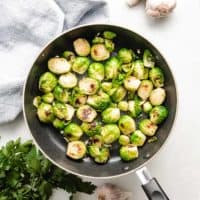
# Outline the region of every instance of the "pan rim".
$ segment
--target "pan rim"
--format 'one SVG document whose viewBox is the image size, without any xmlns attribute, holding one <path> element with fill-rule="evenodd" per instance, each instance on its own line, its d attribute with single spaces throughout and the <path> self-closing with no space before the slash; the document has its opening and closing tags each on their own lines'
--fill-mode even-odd
<svg viewBox="0 0 200 200">
<path fill-rule="evenodd" d="M 40 49 L 35 57 L 35 58 L 26 76 L 26 77 L 23 88 L 23 115 L 26 129 L 29 131 L 32 137 L 34 143 L 37 147 L 47 159 L 51 161 L 53 164 L 62 169 L 68 173 L 71 173 L 82 178 L 95 179 L 101 180 L 119 178 L 130 174 L 147 165 L 150 161 L 154 159 L 156 155 L 160 152 L 166 144 L 172 134 L 171 133 L 174 129 L 174 128 L 177 123 L 177 115 L 179 107 L 179 98 L 177 87 L 177 82 L 174 76 L 174 75 L 173 71 L 168 62 L 163 55 L 163 53 L 155 47 L 151 41 L 139 33 L 134 30 L 134 31 L 128 27 L 120 25 L 120 26 L 113 23 L 89 23 L 87 24 L 79 25 L 65 30 L 59 34 L 54 37 L 41 48 Z M 170 72 L 171 72 L 174 84 L 174 86 L 176 94 L 176 108 L 174 116 L 173 123 L 169 131 L 169 133 L 164 142 L 157 151 L 156 153 L 155 153 L 141 165 L 129 171 L 121 173 L 116 175 L 106 176 L 92 176 L 78 173 L 65 168 L 51 158 L 47 155 L 36 141 L 36 140 L 31 131 L 26 117 L 25 108 L 25 93 L 26 87 L 30 73 L 35 62 L 40 55 L 44 50 L 49 45 L 57 39 L 62 36 L 70 32 L 80 28 L 86 27 L 90 27 L 91 26 L 112 26 L 117 27 L 121 29 L 127 30 L 132 32 L 138 36 L 143 40 L 147 41 L 154 49 L 158 51 L 166 63 Z"/>
</svg>

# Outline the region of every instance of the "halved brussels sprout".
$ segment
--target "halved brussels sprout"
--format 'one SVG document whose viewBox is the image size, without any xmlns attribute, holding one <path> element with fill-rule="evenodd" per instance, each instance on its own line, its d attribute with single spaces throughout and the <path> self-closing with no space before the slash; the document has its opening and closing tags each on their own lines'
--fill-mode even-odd
<svg viewBox="0 0 200 200">
<path fill-rule="evenodd" d="M 96 79 L 100 81 L 104 79 L 104 65 L 100 63 L 95 62 L 91 64 L 90 65 L 88 69 L 88 76 L 92 78 Z"/>
<path fill-rule="evenodd" d="M 122 111 L 128 111 L 128 102 L 126 101 L 122 101 L 118 103 L 118 108 Z"/>
<path fill-rule="evenodd" d="M 106 39 L 110 39 L 111 40 L 115 38 L 117 36 L 116 33 L 109 31 L 104 31 L 103 33 L 103 37 Z"/>
<path fill-rule="evenodd" d="M 64 133 L 63 133 L 65 138 L 69 141 L 75 141 L 80 139 L 83 134 L 83 132 L 79 125 L 78 125 L 75 123 L 69 123 L 64 129 Z"/>
<path fill-rule="evenodd" d="M 104 44 L 94 44 L 91 49 L 91 56 L 93 60 L 98 61 L 103 61 L 109 58 L 110 57 L 110 53 L 107 48 L 106 48 Z"/>
<path fill-rule="evenodd" d="M 94 108 L 98 111 L 102 111 L 106 109 L 109 105 L 111 103 L 110 98 L 107 94 L 103 92 L 99 92 L 99 94 L 97 95 L 93 95 L 88 97 L 87 101 L 87 105 L 88 104 Z"/>
<path fill-rule="evenodd" d="M 120 117 L 118 124 L 120 131 L 125 135 L 129 135 L 133 132 L 134 132 L 136 128 L 136 124 L 134 120 L 134 118 L 133 120 L 130 116 L 126 115 L 124 115 Z"/>
<path fill-rule="evenodd" d="M 101 133 L 101 129 L 102 125 L 101 123 L 97 121 L 94 121 L 90 123 L 84 122 L 82 123 L 81 126 L 82 129 L 85 134 L 91 137 L 91 136 L 98 135 Z"/>
<path fill-rule="evenodd" d="M 84 74 L 87 70 L 90 64 L 90 62 L 89 58 L 85 57 L 76 57 L 76 58 L 73 63 L 72 68 L 73 71 L 79 74 Z"/>
<path fill-rule="evenodd" d="M 120 156 L 122 159 L 122 160 L 126 161 L 130 161 L 136 159 L 139 155 L 137 146 L 132 145 L 134 144 L 129 144 L 126 146 L 122 146 L 120 149 Z"/>
<path fill-rule="evenodd" d="M 43 102 L 51 104 L 53 102 L 54 98 L 54 97 L 53 93 L 50 92 L 45 94 L 41 97 Z"/>
<path fill-rule="evenodd" d="M 33 102 L 33 104 L 37 109 L 38 107 L 42 102 L 41 97 L 39 96 L 35 96 L 37 97 L 34 97 Z"/>
<path fill-rule="evenodd" d="M 136 146 L 143 146 L 146 140 L 146 136 L 139 130 L 136 130 L 131 136 L 131 143 Z"/>
<path fill-rule="evenodd" d="M 69 62 L 64 58 L 54 57 L 56 58 L 53 58 L 49 59 L 48 64 L 48 69 L 52 72 L 56 74 L 63 74 L 69 72 L 71 68 L 71 63 Z"/>
<path fill-rule="evenodd" d="M 149 80 L 143 80 L 140 85 L 137 92 L 138 95 L 141 99 L 146 100 L 150 95 L 153 89 L 153 85 L 151 81 Z"/>
<path fill-rule="evenodd" d="M 51 105 L 46 103 L 41 103 L 38 107 L 37 111 L 37 115 L 40 121 L 46 123 L 52 122 L 54 118 L 54 115 L 53 110 Z"/>
<path fill-rule="evenodd" d="M 64 105 L 67 107 L 67 117 L 66 115 L 65 120 L 71 120 L 73 118 L 75 111 L 75 110 L 71 105 L 67 104 Z"/>
<path fill-rule="evenodd" d="M 137 99 L 133 100 L 132 100 L 127 103 L 129 104 L 128 109 L 129 111 L 131 116 L 135 118 L 136 117 L 138 117 L 141 113 L 142 112 L 141 101 Z"/>
<path fill-rule="evenodd" d="M 155 67 L 151 69 L 149 73 L 149 77 L 150 79 L 153 83 L 155 87 L 163 87 L 164 85 L 164 74 L 162 70 L 160 69 L 162 68 Z"/>
<path fill-rule="evenodd" d="M 152 109 L 152 104 L 148 101 L 146 102 L 142 105 L 143 109 L 143 110 L 145 113 L 149 113 Z"/>
<path fill-rule="evenodd" d="M 88 145 L 89 146 L 90 145 L 94 145 L 100 148 L 101 147 L 102 147 L 104 143 L 103 138 L 101 135 L 94 135 L 94 136 L 89 138 Z"/>
<path fill-rule="evenodd" d="M 73 43 L 74 49 L 76 53 L 80 56 L 88 56 L 90 53 L 90 45 L 88 41 L 84 38 L 80 38 L 76 39 Z"/>
<path fill-rule="evenodd" d="M 133 70 L 133 67 L 132 63 L 126 63 L 128 64 L 123 64 L 121 65 L 121 69 L 126 73 L 131 74 Z"/>
<path fill-rule="evenodd" d="M 121 48 L 118 53 L 118 55 L 119 59 L 123 62 L 121 63 L 125 63 L 124 64 L 132 62 L 133 57 L 132 56 L 132 50 L 124 48 Z"/>
<path fill-rule="evenodd" d="M 76 114 L 78 119 L 79 119 L 84 122 L 91 122 L 96 118 L 97 114 L 95 110 L 91 107 L 87 105 L 82 105 L 84 106 L 80 106 L 78 109 Z"/>
<path fill-rule="evenodd" d="M 143 131 L 141 132 L 148 136 L 152 136 L 155 135 L 156 131 L 158 127 L 157 125 L 156 125 L 148 119 L 144 119 L 140 121 L 139 123 L 139 127 L 140 131 Z"/>
<path fill-rule="evenodd" d="M 68 72 L 70 73 L 64 74 L 60 76 L 58 81 L 60 85 L 64 88 L 72 88 L 76 86 L 77 84 L 77 80 L 76 76 L 72 73 Z"/>
<path fill-rule="evenodd" d="M 62 55 L 68 62 L 73 63 L 76 57 L 74 53 L 75 52 L 69 51 L 64 51 Z"/>
<path fill-rule="evenodd" d="M 87 78 L 84 78 L 79 81 L 79 85 L 80 91 L 84 94 L 88 95 L 92 95 L 96 93 L 98 91 L 99 87 L 99 83 L 96 79 L 85 77 Z"/>
<path fill-rule="evenodd" d="M 104 147 L 100 149 L 100 155 L 99 155 L 94 158 L 94 160 L 96 163 L 103 164 L 107 162 L 110 156 L 110 153 L 108 148 L 106 147 Z"/>
<path fill-rule="evenodd" d="M 119 144 L 125 146 L 129 144 L 130 142 L 130 138 L 126 135 L 120 135 L 119 140 L 118 139 Z"/>
<path fill-rule="evenodd" d="M 69 93 L 68 93 L 67 89 L 62 88 L 60 85 L 57 85 L 54 90 L 53 92 L 55 99 L 63 103 L 66 103 L 67 102 L 69 97 Z"/>
<path fill-rule="evenodd" d="M 141 81 L 135 77 L 134 76 L 131 76 L 127 77 L 124 81 L 124 87 L 129 91 L 136 91 L 140 85 L 141 83 Z"/>
<path fill-rule="evenodd" d="M 116 89 L 111 95 L 111 99 L 112 97 L 113 102 L 117 102 L 117 103 L 121 101 L 125 98 L 127 92 L 125 88 L 121 86 L 117 88 Z"/>
<path fill-rule="evenodd" d="M 68 143 L 66 155 L 71 158 L 75 160 L 77 160 L 81 159 L 85 156 L 87 149 L 86 150 L 86 145 L 81 141 L 73 141 Z"/>
<path fill-rule="evenodd" d="M 144 79 L 145 70 L 144 69 L 144 65 L 142 61 L 140 60 L 136 60 L 133 64 L 133 75 L 137 78 L 141 80 L 142 79 Z"/>
<path fill-rule="evenodd" d="M 53 121 L 53 123 L 52 123 L 55 128 L 61 130 L 63 130 L 65 127 L 65 121 L 63 120 L 61 120 L 57 118 L 56 117 Z"/>
<path fill-rule="evenodd" d="M 143 62 L 145 67 L 149 67 L 150 68 L 154 67 L 155 63 L 155 59 L 152 54 L 147 48 L 144 52 L 143 57 Z"/>
<path fill-rule="evenodd" d="M 164 106 L 156 106 L 151 110 L 150 115 L 150 120 L 155 124 L 159 124 L 161 123 L 167 118 L 168 114 L 168 109 Z"/>
<path fill-rule="evenodd" d="M 102 90 L 107 93 L 112 89 L 112 83 L 110 82 L 103 82 L 101 85 Z"/>
<path fill-rule="evenodd" d="M 164 89 L 162 88 L 157 88 L 153 90 L 150 95 L 149 99 L 152 105 L 157 106 L 155 105 L 160 105 L 164 102 L 166 97 L 166 93 Z"/>
<path fill-rule="evenodd" d="M 114 123 L 118 121 L 120 117 L 120 110 L 117 108 L 108 108 L 102 112 L 102 119 L 104 123 Z"/>
<path fill-rule="evenodd" d="M 56 87 L 57 83 L 57 79 L 55 75 L 52 73 L 50 72 L 46 72 L 40 76 L 39 81 L 39 90 L 45 93 L 49 93 L 50 92 Z"/>
<path fill-rule="evenodd" d="M 95 37 L 94 38 L 92 41 L 93 44 L 103 44 L 104 42 L 104 38 L 97 36 Z"/>
<path fill-rule="evenodd" d="M 100 147 L 99 147 L 96 145 L 89 145 L 87 148 L 89 155 L 93 158 L 94 158 L 100 155 Z"/>
<path fill-rule="evenodd" d="M 101 135 L 103 138 L 104 143 L 106 144 L 110 144 L 116 141 L 116 139 L 117 141 L 120 135 L 120 131 L 117 125 L 113 124 L 107 124 L 109 125 L 104 125 L 106 126 L 102 127 L 101 131 Z"/>
<path fill-rule="evenodd" d="M 117 78 L 118 72 L 118 70 L 120 66 L 120 62 L 118 58 L 116 57 L 111 57 L 107 62 L 106 60 L 105 67 L 105 78 L 108 80 Z"/>
<path fill-rule="evenodd" d="M 60 119 L 66 119 L 68 116 L 68 110 L 66 104 L 58 102 L 54 102 L 53 105 L 53 112 L 56 117 Z"/>
<path fill-rule="evenodd" d="M 109 52 L 113 52 L 115 47 L 115 45 L 112 40 L 106 39 L 105 40 L 105 46 L 108 50 Z"/>
</svg>

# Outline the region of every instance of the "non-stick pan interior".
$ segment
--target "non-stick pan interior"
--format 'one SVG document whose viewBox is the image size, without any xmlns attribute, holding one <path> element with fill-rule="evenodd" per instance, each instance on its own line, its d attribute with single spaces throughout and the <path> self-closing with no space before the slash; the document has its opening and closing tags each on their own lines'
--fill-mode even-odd
<svg viewBox="0 0 200 200">
<path fill-rule="evenodd" d="M 161 147 L 170 133 L 170 130 L 173 124 L 175 116 L 177 99 L 175 85 L 173 77 L 168 65 L 157 49 L 146 40 L 137 34 L 129 30 L 117 26 L 107 25 L 87 25 L 66 32 L 46 46 L 37 59 L 31 69 L 26 82 L 24 93 L 24 113 L 29 128 L 36 142 L 44 153 L 57 165 L 70 172 L 81 175 L 93 177 L 107 177 L 121 175 L 137 168 L 153 156 Z M 40 91 L 38 89 L 38 80 L 41 74 L 47 70 L 47 60 L 51 57 L 61 54 L 64 50 L 72 50 L 72 44 L 74 39 L 81 37 L 91 40 L 96 34 L 105 30 L 109 30 L 117 33 L 116 48 L 118 49 L 123 47 L 142 50 L 148 47 L 156 57 L 156 64 L 164 70 L 165 76 L 165 86 L 167 93 L 166 105 L 169 109 L 169 116 L 165 122 L 160 127 L 157 133 L 158 140 L 152 143 L 148 143 L 139 149 L 140 158 L 128 163 L 121 161 L 118 155 L 118 150 L 114 144 L 114 146 L 111 151 L 111 158 L 107 164 L 103 165 L 99 165 L 93 162 L 90 158 L 86 158 L 82 161 L 77 162 L 69 159 L 65 156 L 66 147 L 66 143 L 61 134 L 50 125 L 41 123 L 36 116 L 36 110 L 32 104 L 33 98 L 38 95 L 40 95 Z"/>
</svg>

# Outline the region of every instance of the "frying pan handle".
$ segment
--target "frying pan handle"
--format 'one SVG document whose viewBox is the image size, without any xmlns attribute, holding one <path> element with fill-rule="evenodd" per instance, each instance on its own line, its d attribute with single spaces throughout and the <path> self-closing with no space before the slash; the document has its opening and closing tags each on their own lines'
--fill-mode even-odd
<svg viewBox="0 0 200 200">
<path fill-rule="evenodd" d="M 157 178 L 152 178 L 149 172 L 146 167 L 144 167 L 140 169 L 135 173 L 137 174 L 139 178 L 142 183 L 142 187 L 149 200 L 169 200 L 168 196 L 166 194 L 156 179 Z"/>
</svg>

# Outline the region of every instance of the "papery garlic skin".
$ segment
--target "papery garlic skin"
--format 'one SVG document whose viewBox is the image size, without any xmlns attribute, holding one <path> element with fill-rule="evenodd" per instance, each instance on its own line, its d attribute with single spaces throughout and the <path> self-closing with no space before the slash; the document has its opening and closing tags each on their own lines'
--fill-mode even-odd
<svg viewBox="0 0 200 200">
<path fill-rule="evenodd" d="M 141 0 L 126 0 L 127 3 L 129 7 L 132 7 L 138 4 Z"/>
<path fill-rule="evenodd" d="M 176 0 L 147 0 L 146 3 L 146 11 L 147 15 L 158 18 L 168 16 L 176 6 Z"/>
</svg>

